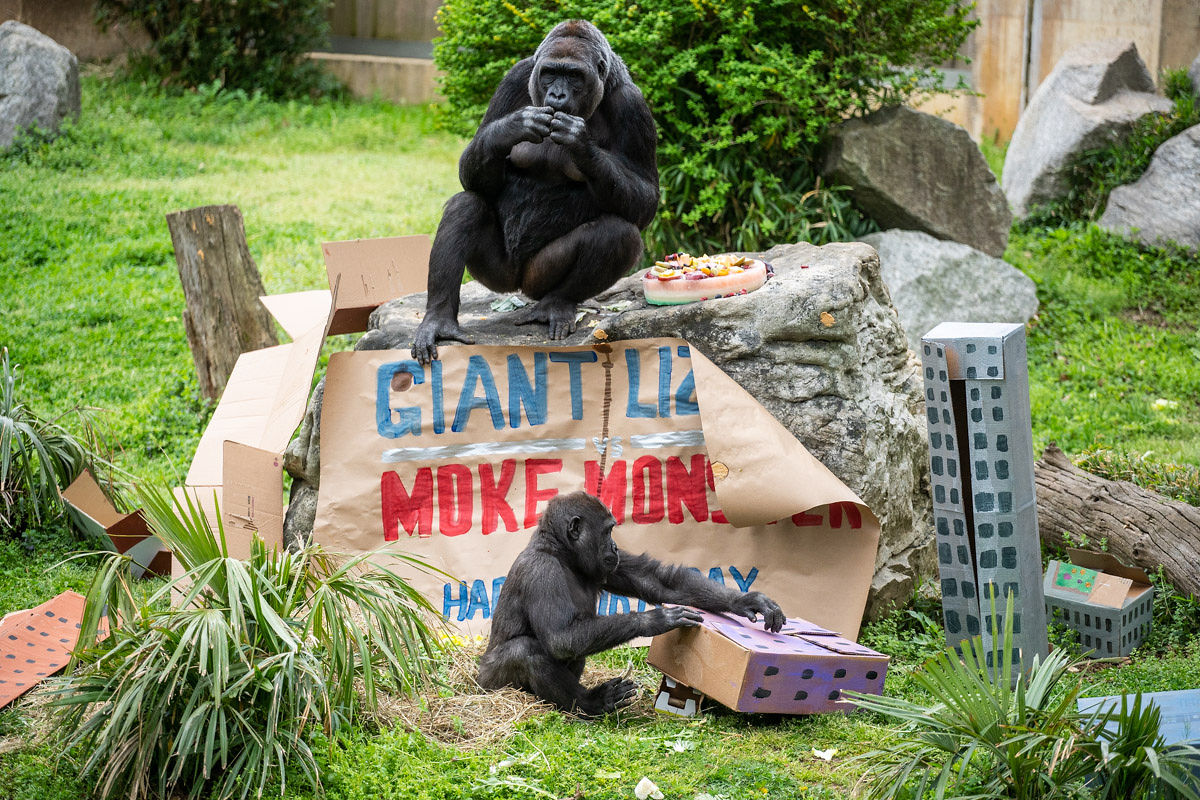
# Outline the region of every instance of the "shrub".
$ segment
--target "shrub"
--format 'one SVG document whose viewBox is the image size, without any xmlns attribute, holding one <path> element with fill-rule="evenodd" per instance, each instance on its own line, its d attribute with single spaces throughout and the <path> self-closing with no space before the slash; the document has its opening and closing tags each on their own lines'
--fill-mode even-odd
<svg viewBox="0 0 1200 800">
<path fill-rule="evenodd" d="M 248 561 L 230 558 L 222 525 L 214 533 L 203 513 L 188 498 L 186 505 L 163 489 L 142 490 L 141 501 L 155 534 L 172 550 L 184 573 L 144 598 L 133 585 L 126 556 L 107 553 L 87 596 L 80 643 L 94 642 L 104 613 L 117 622 L 103 643 L 77 651 L 77 673 L 63 680 L 53 702 L 63 710 L 54 720 L 67 748 L 82 746 L 82 775 L 94 780 L 99 797 L 197 796 L 209 789 L 215 798 L 262 793 L 269 779 L 285 783 L 289 766 L 315 786 L 320 785 L 309 736 L 318 730 L 329 736 L 352 720 L 360 701 L 373 708 L 380 684 L 405 689 L 426 678 L 426 659 L 435 647 L 426 622 L 437 612 L 392 569 L 367 563 L 370 553 L 340 560 L 313 543 L 295 552 L 268 550 L 256 536 Z M 424 566 L 409 556 L 395 555 L 416 568 Z"/>
<path fill-rule="evenodd" d="M 97 20 L 102 25 L 123 22 L 139 23 L 148 33 L 152 43 L 146 53 L 133 54 L 130 65 L 134 72 L 156 78 L 163 83 L 192 88 L 210 84 L 251 93 L 258 91 L 275 98 L 331 89 L 333 82 L 318 65 L 307 58 L 306 53 L 327 43 L 329 30 L 326 13 L 330 0 L 187 0 L 96 0 Z"/>
<path fill-rule="evenodd" d="M 555 23 L 572 16 L 591 20 L 605 33 L 649 101 L 660 130 L 659 160 L 664 197 L 660 213 L 646 234 L 649 251 L 757 250 L 772 243 L 805 239 L 822 242 L 861 234 L 872 225 L 852 209 L 845 193 L 821 185 L 815 169 L 822 137 L 839 120 L 917 95 L 929 81 L 941 78 L 934 66 L 953 57 L 974 23 L 967 18 L 969 7 L 958 0 L 882 0 L 867 3 L 854 0 L 811 0 L 804 5 L 776 0 L 727 3 L 710 0 L 537 0 L 516 5 L 485 0 L 447 0 L 438 14 L 443 36 L 435 42 L 434 60 L 445 73 L 443 91 L 449 103 L 449 123 L 462 134 L 472 132 L 505 71 L 534 48 Z"/>
<path fill-rule="evenodd" d="M 19 519 L 29 518 L 38 523 L 45 515 L 58 513 L 62 507 L 59 490 L 66 487 L 79 473 L 90 459 L 87 448 L 55 422 L 44 419 L 19 401 L 17 390 L 17 365 L 11 364 L 8 349 L 4 348 L 0 357 L 0 526 L 13 527 Z"/>
<path fill-rule="evenodd" d="M 1069 188 L 1066 196 L 1060 201 L 1034 210 L 1025 224 L 1032 226 L 1095 220 L 1104 212 L 1109 195 L 1113 189 L 1136 181 L 1142 176 L 1160 145 L 1185 130 L 1200 123 L 1200 102 L 1191 85 L 1185 68 L 1163 71 L 1161 82 L 1166 96 L 1174 102 L 1174 108 L 1167 114 L 1151 113 L 1136 121 L 1129 136 L 1104 147 L 1083 152 L 1073 158 L 1066 169 Z"/>
</svg>

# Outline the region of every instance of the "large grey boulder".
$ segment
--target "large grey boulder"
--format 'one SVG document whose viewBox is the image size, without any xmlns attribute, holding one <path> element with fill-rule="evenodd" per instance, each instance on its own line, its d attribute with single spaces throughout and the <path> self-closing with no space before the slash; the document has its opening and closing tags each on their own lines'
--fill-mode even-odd
<svg viewBox="0 0 1200 800">
<path fill-rule="evenodd" d="M 1191 127 L 1160 145 L 1142 177 L 1134 183 L 1114 189 L 1110 194 L 1106 209 L 1099 221 L 1100 226 L 1126 235 L 1148 245 L 1161 245 L 1171 242 L 1195 250 L 1200 250 L 1200 125 Z"/>
<path fill-rule="evenodd" d="M 950 320 L 969 322 L 1027 322 L 1038 310 L 1035 282 L 1019 270 L 1006 262 L 963 244 L 941 241 L 919 231 L 890 230 L 865 236 L 862 241 L 874 247 L 879 254 L 881 270 L 911 348 L 918 353 L 922 336 L 938 324 Z"/>
<path fill-rule="evenodd" d="M 68 117 L 78 118 L 81 108 L 77 59 L 70 51 L 30 26 L 11 20 L 0 24 L 0 150 L 8 148 L 21 131 L 35 126 L 47 131 L 57 131 L 62 120 Z"/>
<path fill-rule="evenodd" d="M 1060 200 L 1069 190 L 1065 169 L 1076 155 L 1126 138 L 1136 120 L 1150 113 L 1168 113 L 1172 102 L 1154 94 L 1154 81 L 1131 40 L 1110 40 L 1079 45 L 1067 52 L 1036 91 L 1019 119 L 1005 158 L 1002 186 L 1015 215 L 1024 219 L 1036 206 Z"/>
<path fill-rule="evenodd" d="M 997 257 L 1004 253 L 1012 221 L 1007 201 L 978 146 L 962 128 L 946 120 L 898 105 L 843 124 L 834 132 L 823 172 L 832 183 L 850 186 L 857 205 L 884 228 L 920 230 L 938 238 L 964 243 Z"/>
<path fill-rule="evenodd" d="M 868 613 L 874 615 L 910 598 L 920 577 L 933 574 L 932 519 L 921 378 L 880 274 L 878 256 L 869 246 L 851 243 L 818 247 L 807 244 L 779 246 L 764 254 L 778 274 L 761 289 L 744 296 L 672 307 L 647 307 L 642 297 L 639 277 L 627 278 L 589 305 L 592 310 L 565 344 L 592 342 L 595 321 L 612 340 L 665 336 L 684 337 L 736 380 L 873 509 L 881 520 L 882 536 Z M 284 527 L 289 541 L 311 533 L 319 472 L 318 442 L 321 392 L 315 393 L 302 428 L 285 455 L 285 466 L 293 477 L 293 499 Z M 545 345 L 544 332 L 531 326 L 515 327 L 507 315 L 490 310 L 499 297 L 474 282 L 463 287 L 460 321 L 484 344 Z M 356 349 L 408 349 L 425 307 L 424 293 L 395 300 L 377 310 Z"/>
</svg>

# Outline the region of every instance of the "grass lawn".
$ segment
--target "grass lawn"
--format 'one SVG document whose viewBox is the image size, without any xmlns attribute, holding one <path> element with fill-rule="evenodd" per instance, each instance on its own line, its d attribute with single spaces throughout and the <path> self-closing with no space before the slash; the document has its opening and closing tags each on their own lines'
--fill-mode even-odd
<svg viewBox="0 0 1200 800">
<path fill-rule="evenodd" d="M 184 471 L 211 409 L 201 401 L 180 318 L 183 300 L 164 217 L 170 210 L 232 202 L 244 213 L 249 244 L 270 293 L 324 287 L 321 241 L 434 231 L 442 202 L 457 189 L 456 160 L 464 142 L 435 129 L 435 111 L 370 103 L 275 103 L 232 95 L 162 97 L 137 86 L 93 76 L 84 81 L 82 121 L 54 143 L 34 143 L 0 159 L 0 341 L 22 366 L 18 391 L 44 417 L 86 407 L 113 446 L 115 461 L 138 477 L 172 482 Z M 845 758 L 876 746 L 891 733 L 875 716 L 763 719 L 718 712 L 693 721 L 653 715 L 643 703 L 627 714 L 588 724 L 551 712 L 523 722 L 503 744 L 476 750 L 437 745 L 398 726 L 358 726 L 320 748 L 326 791 L 331 798 L 568 797 L 629 797 L 640 777 L 649 776 L 670 797 L 846 798 L 862 769 Z M 1035 444 L 1056 440 L 1069 454 L 1110 447 L 1171 463 L 1200 465 L 1200 342 L 1192 310 L 1200 306 L 1200 283 L 1194 261 L 1137 248 L 1093 229 L 1014 229 L 1007 258 L 1036 280 L 1043 308 L 1028 330 Z M 1154 638 L 1128 666 L 1099 672 L 1092 693 L 1200 686 L 1195 603 L 1163 595 Z M 55 566 L 76 544 L 51 523 L 24 536 L 0 530 L 0 615 L 89 581 L 87 563 Z M 85 794 L 73 768 L 50 744 L 20 744 L 38 718 L 20 709 L 0 712 L 0 798 L 52 800 Z M 919 700 L 911 674 L 942 642 L 935 607 L 923 614 L 902 613 L 865 629 L 865 642 L 894 656 L 888 693 Z M 632 666 L 647 687 L 657 683 L 641 652 L 621 649 L 602 659 L 610 667 Z M 287 797 L 309 796 L 298 781 L 288 786 Z M 812 753 L 832 748 L 838 751 L 829 764 Z M 326 347 L 348 349 L 352 340 L 341 336 Z"/>
</svg>

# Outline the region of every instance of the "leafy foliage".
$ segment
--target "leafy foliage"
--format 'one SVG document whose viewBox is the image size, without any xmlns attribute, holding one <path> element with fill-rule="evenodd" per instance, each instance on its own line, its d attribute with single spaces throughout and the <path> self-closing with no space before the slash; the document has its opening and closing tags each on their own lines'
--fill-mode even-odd
<svg viewBox="0 0 1200 800">
<path fill-rule="evenodd" d="M 1123 452 L 1109 449 L 1091 449 L 1072 459 L 1077 466 L 1086 471 L 1110 480 L 1128 481 L 1146 489 L 1192 505 L 1200 506 L 1200 469 L 1193 465 L 1166 463 L 1154 460 L 1145 454 Z"/>
<path fill-rule="evenodd" d="M 340 560 L 313 543 L 295 552 L 268 550 L 256 536 L 247 562 L 230 557 L 222 524 L 214 532 L 199 507 L 159 489 L 145 489 L 140 498 L 154 531 L 180 561 L 184 573 L 143 599 L 134 588 L 126 556 L 107 554 L 88 593 L 80 642 L 95 642 L 105 614 L 117 621 L 106 641 L 77 653 L 79 670 L 57 689 L 55 703 L 63 709 L 55 721 L 68 747 L 83 745 L 82 774 L 95 778 L 100 797 L 198 796 L 209 787 L 218 798 L 261 792 L 269 779 L 285 785 L 289 768 L 312 784 L 319 785 L 317 766 L 308 738 L 313 730 L 331 735 L 353 720 L 360 699 L 373 708 L 381 684 L 404 690 L 426 679 L 426 660 L 435 648 L 426 620 L 436 614 L 428 602 L 391 568 L 368 564 L 371 553 Z M 417 559 L 397 554 L 395 558 L 411 567 L 426 569 Z"/>
<path fill-rule="evenodd" d="M 251 92 L 260 91 L 272 97 L 289 96 L 330 89 L 335 85 L 305 54 L 327 43 L 329 27 L 326 16 L 329 0 L 189 0 L 96 0 L 97 20 L 102 24 L 130 22 L 142 25 L 153 41 L 147 53 L 135 54 L 130 62 L 134 72 L 153 77 L 164 83 L 193 88 L 208 84 Z"/>
<path fill-rule="evenodd" d="M 62 507 L 58 489 L 66 487 L 78 474 L 89 460 L 89 454 L 84 445 L 56 423 L 40 417 L 19 401 L 17 390 L 17 365 L 12 364 L 6 347 L 0 356 L 0 527 L 14 526 L 18 517 L 30 517 L 37 523 L 48 513 L 57 513 Z"/>
<path fill-rule="evenodd" d="M 449 0 L 438 13 L 443 36 L 435 42 L 435 59 L 445 74 L 443 86 L 453 127 L 466 134 L 474 128 L 505 71 L 531 52 L 555 23 L 571 17 L 588 18 L 605 33 L 649 101 L 660 130 L 659 159 L 664 196 L 662 210 L 645 235 L 650 252 L 756 249 L 778 242 L 805 239 L 820 242 L 852 237 L 870 230 L 871 223 L 852 209 L 845 194 L 821 185 L 816 175 L 820 141 L 830 127 L 845 118 L 920 94 L 923 85 L 941 80 L 935 66 L 953 57 L 975 23 L 967 18 L 969 6 L 956 0 L 883 0 L 866 4 L 852 0 L 813 0 L 803 5 L 777 0 L 725 3 L 708 0 L 646 0 L 637 3 L 602 0 L 536 0 L 520 4 L 467 0 Z"/>
<path fill-rule="evenodd" d="M 1170 788 L 1186 798 L 1200 798 L 1200 789 L 1188 769 L 1200 766 L 1200 751 L 1188 747 L 1167 749 L 1158 729 L 1160 712 L 1138 696 L 1130 702 L 1123 699 L 1119 710 L 1103 709 L 1090 715 L 1078 712 L 1076 702 L 1084 688 L 1081 674 L 1070 671 L 1077 661 L 1059 649 L 1010 681 L 1006 676 L 1013 675 L 1012 602 L 1008 599 L 1002 634 L 994 633 L 990 650 L 979 636 L 965 642 L 960 653 L 949 647 L 913 678 L 936 702 L 930 705 L 903 698 L 855 695 L 858 706 L 881 714 L 906 726 L 893 742 L 859 757 L 867 766 L 864 782 L 866 797 L 1003 798 L 1026 800 L 1080 796 L 1086 782 L 1095 798 L 1144 798 L 1160 788 Z M 993 679 L 988 664 L 998 665 Z"/>
<path fill-rule="evenodd" d="M 1136 121 L 1128 137 L 1099 148 L 1079 153 L 1066 168 L 1069 190 L 1062 201 L 1034 210 L 1027 221 L 1032 224 L 1055 224 L 1095 220 L 1104 212 L 1111 190 L 1138 180 L 1146 170 L 1156 150 L 1165 141 L 1200 123 L 1200 101 L 1192 87 L 1185 68 L 1163 71 L 1162 82 L 1165 94 L 1175 103 L 1173 109 L 1167 114 L 1152 113 Z"/>
</svg>

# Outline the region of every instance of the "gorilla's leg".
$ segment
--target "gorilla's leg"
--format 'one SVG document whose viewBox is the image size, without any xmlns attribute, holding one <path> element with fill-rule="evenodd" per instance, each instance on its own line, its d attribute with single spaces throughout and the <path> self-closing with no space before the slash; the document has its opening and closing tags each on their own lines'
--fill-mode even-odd
<svg viewBox="0 0 1200 800">
<path fill-rule="evenodd" d="M 451 339 L 469 344 L 475 341 L 457 322 L 464 268 L 469 268 L 473 276 L 488 287 L 498 291 L 511 291 L 518 288 L 518 272 L 507 264 L 502 236 L 491 208 L 483 197 L 473 192 L 466 191 L 455 195 L 447 202 L 432 248 L 428 273 L 426 314 L 415 334 L 412 355 L 419 362 L 426 363 L 437 357 L 436 343 L 440 340 Z"/>
<path fill-rule="evenodd" d="M 553 658 L 535 637 L 520 635 L 489 651 L 481 658 L 478 679 L 480 686 L 486 689 L 496 689 L 506 686 L 513 686 L 529 692 L 565 711 L 575 711 L 590 716 L 597 716 L 617 710 L 631 702 L 637 692 L 637 685 L 631 681 L 618 678 L 610 680 L 590 689 L 583 687 L 579 680 L 585 659 L 567 663 Z"/>
<path fill-rule="evenodd" d="M 637 263 L 643 251 L 642 241 L 637 226 L 615 215 L 605 215 L 575 229 L 545 246 L 526 265 L 521 285 L 522 291 L 539 302 L 518 314 L 516 324 L 548 323 L 551 340 L 565 338 L 575 327 L 576 304 L 603 292 L 631 270 Z"/>
</svg>

